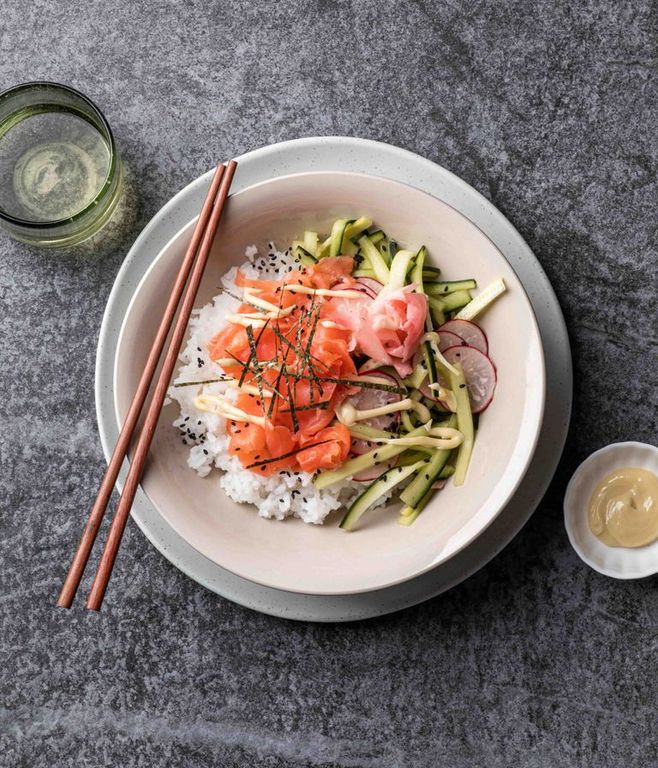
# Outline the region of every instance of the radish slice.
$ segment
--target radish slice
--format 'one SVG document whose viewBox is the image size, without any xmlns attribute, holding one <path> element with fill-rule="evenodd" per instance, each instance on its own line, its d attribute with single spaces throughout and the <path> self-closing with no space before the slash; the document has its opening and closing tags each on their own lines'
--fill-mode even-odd
<svg viewBox="0 0 658 768">
<path fill-rule="evenodd" d="M 400 401 L 402 396 L 398 393 L 364 387 L 356 394 L 346 400 L 358 410 L 367 410 Z M 399 419 L 399 413 L 393 413 L 360 422 L 374 428 L 388 431 L 396 427 Z M 351 452 L 357 455 L 369 452 L 375 448 L 376 444 L 372 443 L 366 439 L 353 438 L 351 448 Z M 364 375 L 377 377 L 397 387 L 398 383 L 395 377 L 388 373 L 379 369 L 364 372 Z"/>
<path fill-rule="evenodd" d="M 439 350 L 443 352 L 450 347 L 468 343 L 463 338 L 452 332 L 440 330 L 439 333 Z"/>
<path fill-rule="evenodd" d="M 440 338 L 443 333 L 448 332 L 456 335 L 465 341 L 468 345 L 477 349 L 485 355 L 488 355 L 488 344 L 486 335 L 479 326 L 472 322 L 465 320 L 454 319 L 448 321 L 438 328 Z"/>
<path fill-rule="evenodd" d="M 356 281 L 369 291 L 373 298 L 380 292 L 383 286 L 381 283 L 373 278 L 364 277 L 362 278 L 357 278 Z"/>
<path fill-rule="evenodd" d="M 496 384 L 496 370 L 491 360 L 476 347 L 459 345 L 449 348 L 443 353 L 446 360 L 452 364 L 459 362 L 462 366 L 470 397 L 472 412 L 476 414 L 485 410 L 492 400 Z"/>
</svg>

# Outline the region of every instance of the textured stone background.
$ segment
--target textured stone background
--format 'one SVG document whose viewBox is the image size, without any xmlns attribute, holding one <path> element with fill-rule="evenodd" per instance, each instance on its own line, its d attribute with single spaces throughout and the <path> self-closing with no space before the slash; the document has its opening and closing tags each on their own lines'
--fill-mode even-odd
<svg viewBox="0 0 658 768">
<path fill-rule="evenodd" d="M 426 1 L 128 2 L 7 2 L 0 21 L 1 86 L 41 77 L 70 83 L 92 96 L 107 114 L 132 177 L 131 211 L 109 254 L 43 253 L 0 238 L 0 413 L 0 505 L 0 766 L 348 766 L 357 768 L 430 767 L 648 766 L 656 763 L 656 579 L 624 584 L 603 578 L 582 565 L 570 548 L 561 521 L 561 499 L 572 469 L 591 451 L 620 438 L 656 441 L 656 272 L 658 10 L 651 0 L 573 2 L 477 0 Z M 490 198 L 513 222 L 534 249 L 557 290 L 572 333 L 576 379 L 575 413 L 568 447 L 549 493 L 527 527 L 496 560 L 457 589 L 418 608 L 355 626 L 321 626 L 288 623 L 243 610 L 209 593 L 175 570 L 130 525 L 103 614 L 57 611 L 53 606 L 81 519 L 96 489 L 102 464 L 93 403 L 94 352 L 104 305 L 122 258 L 143 225 L 174 192 L 221 159 L 270 142 L 313 134 L 347 134 L 379 139 L 412 149 L 448 167 Z"/>
</svg>

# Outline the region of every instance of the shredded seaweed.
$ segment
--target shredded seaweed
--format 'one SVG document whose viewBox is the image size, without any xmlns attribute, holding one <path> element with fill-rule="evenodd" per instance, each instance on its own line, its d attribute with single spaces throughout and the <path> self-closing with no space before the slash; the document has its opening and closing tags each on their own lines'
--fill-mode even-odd
<svg viewBox="0 0 658 768">
<path fill-rule="evenodd" d="M 227 377 L 223 378 L 211 379 L 196 381 L 191 381 L 175 383 L 172 385 L 176 388 L 196 385 L 202 385 L 214 383 L 223 383 L 234 380 L 232 377 Z"/>
<path fill-rule="evenodd" d="M 308 404 L 308 405 L 299 406 L 295 406 L 295 411 L 320 410 L 326 410 L 331 404 L 331 400 L 326 400 Z M 289 412 L 292 410 L 288 408 L 282 408 L 278 411 L 281 413 Z"/>
</svg>

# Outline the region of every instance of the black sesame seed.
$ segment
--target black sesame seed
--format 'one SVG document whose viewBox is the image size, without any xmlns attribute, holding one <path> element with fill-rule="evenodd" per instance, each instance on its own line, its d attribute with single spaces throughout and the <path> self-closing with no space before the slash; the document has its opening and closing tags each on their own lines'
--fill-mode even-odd
<svg viewBox="0 0 658 768">
<path fill-rule="evenodd" d="M 240 447 L 236 447 L 235 450 L 237 452 L 239 452 L 241 450 Z"/>
<path fill-rule="evenodd" d="M 430 476 L 427 472 L 425 475 L 425 479 L 428 480 L 430 479 Z"/>
<path fill-rule="evenodd" d="M 465 388 L 466 385 L 463 383 L 459 385 L 459 388 Z"/>
<path fill-rule="evenodd" d="M 208 454 L 209 456 L 208 451 L 207 449 L 203 449 L 203 453 L 207 456 Z"/>
<path fill-rule="evenodd" d="M 306 497 L 302 497 L 303 502 L 306 503 L 307 503 L 307 499 Z"/>
</svg>

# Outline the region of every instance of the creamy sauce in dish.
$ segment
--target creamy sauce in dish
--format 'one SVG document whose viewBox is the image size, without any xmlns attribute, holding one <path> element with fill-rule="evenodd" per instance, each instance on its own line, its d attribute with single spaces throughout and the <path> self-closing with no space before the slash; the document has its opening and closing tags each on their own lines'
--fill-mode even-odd
<svg viewBox="0 0 658 768">
<path fill-rule="evenodd" d="M 658 538 L 658 476 L 649 470 L 635 467 L 618 468 L 603 479 L 595 488 L 590 500 L 588 510 L 588 521 L 590 529 L 605 545 L 613 547 L 639 547 L 649 544 Z"/>
</svg>

